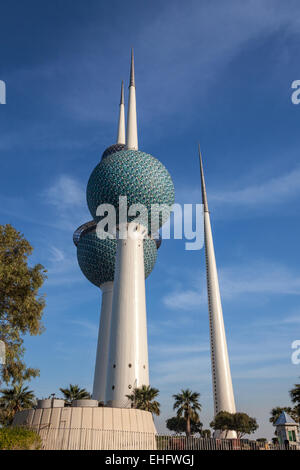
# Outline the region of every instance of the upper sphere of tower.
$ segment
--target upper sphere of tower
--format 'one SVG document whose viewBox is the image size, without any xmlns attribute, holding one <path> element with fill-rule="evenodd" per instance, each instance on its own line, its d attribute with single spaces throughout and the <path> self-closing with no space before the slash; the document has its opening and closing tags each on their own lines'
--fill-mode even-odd
<svg viewBox="0 0 300 470">
<path fill-rule="evenodd" d="M 115 153 L 125 149 L 125 144 L 124 144 L 117 143 L 112 145 L 105 150 L 102 155 L 102 160 L 106 158 L 108 156 Z"/>
<path fill-rule="evenodd" d="M 82 272 L 90 282 L 99 287 L 104 283 L 114 280 L 115 263 L 117 244 L 117 239 L 102 239 L 98 238 L 96 232 L 94 231 L 85 233 L 81 236 L 77 245 L 77 254 L 78 262 Z M 153 269 L 157 258 L 157 250 L 155 241 L 148 238 L 143 241 L 144 245 L 144 259 L 145 279 L 149 276 Z"/>
<path fill-rule="evenodd" d="M 148 209 L 148 220 L 142 220 L 140 221 L 150 228 L 151 215 L 154 216 L 159 210 L 158 205 L 164 205 L 165 207 L 159 221 L 159 227 L 168 219 L 171 207 L 174 202 L 174 186 L 170 174 L 161 162 L 149 154 L 136 150 L 124 150 L 108 156 L 97 165 L 90 176 L 87 187 L 87 201 L 89 209 L 94 219 L 96 219 L 96 211 L 99 205 L 104 204 L 112 204 L 117 210 L 117 216 L 118 218 L 119 196 L 127 196 L 127 208 L 134 204 L 142 204 Z"/>
</svg>

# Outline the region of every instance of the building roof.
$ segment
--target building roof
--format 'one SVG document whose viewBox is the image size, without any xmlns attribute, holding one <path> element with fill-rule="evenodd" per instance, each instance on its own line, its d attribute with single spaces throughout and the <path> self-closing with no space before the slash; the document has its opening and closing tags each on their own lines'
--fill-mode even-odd
<svg viewBox="0 0 300 470">
<path fill-rule="evenodd" d="M 292 424 L 297 425 L 297 424 L 287 413 L 283 411 L 278 418 L 275 423 L 275 426 L 279 425 Z"/>
</svg>

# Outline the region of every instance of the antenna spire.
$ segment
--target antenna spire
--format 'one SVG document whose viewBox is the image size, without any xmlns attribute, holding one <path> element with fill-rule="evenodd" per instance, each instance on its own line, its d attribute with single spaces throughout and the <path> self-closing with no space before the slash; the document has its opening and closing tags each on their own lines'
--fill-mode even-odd
<svg viewBox="0 0 300 470">
<path fill-rule="evenodd" d="M 134 69 L 134 54 L 132 48 L 131 53 L 131 66 L 130 73 L 129 96 L 128 108 L 127 121 L 127 138 L 126 145 L 127 149 L 138 150 L 138 144 L 137 125 L 136 102 L 135 76 Z"/>
<path fill-rule="evenodd" d="M 200 162 L 201 186 L 202 194 L 202 203 L 204 207 L 204 212 L 209 212 L 208 209 L 207 197 L 206 190 L 204 175 L 202 159 L 201 151 L 200 146 L 200 142 L 198 145 L 199 158 Z"/>
<path fill-rule="evenodd" d="M 125 134 L 125 115 L 124 94 L 124 85 L 122 80 L 121 89 L 121 93 L 119 109 L 119 118 L 118 129 L 117 144 L 124 144 L 126 143 Z"/>
</svg>

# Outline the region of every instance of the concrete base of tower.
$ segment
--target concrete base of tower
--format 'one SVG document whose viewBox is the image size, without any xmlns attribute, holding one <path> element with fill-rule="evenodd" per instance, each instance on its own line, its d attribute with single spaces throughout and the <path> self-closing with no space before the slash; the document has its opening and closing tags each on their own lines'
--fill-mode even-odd
<svg viewBox="0 0 300 470">
<path fill-rule="evenodd" d="M 156 450 L 156 431 L 151 412 L 134 409 L 124 409 L 93 406 L 80 406 L 65 407 L 59 406 L 24 410 L 16 414 L 12 426 L 24 426 L 36 430 L 42 441 L 42 448 L 48 450 Z"/>
<path fill-rule="evenodd" d="M 215 431 L 213 434 L 213 438 L 216 439 L 237 439 L 237 435 L 236 431 L 229 431 L 228 430 L 227 435 L 225 431 Z"/>
</svg>

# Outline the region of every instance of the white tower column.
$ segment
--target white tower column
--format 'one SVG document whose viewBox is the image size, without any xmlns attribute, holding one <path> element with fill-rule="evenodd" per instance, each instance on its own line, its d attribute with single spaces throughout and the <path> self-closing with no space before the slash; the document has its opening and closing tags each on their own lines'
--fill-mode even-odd
<svg viewBox="0 0 300 470">
<path fill-rule="evenodd" d="M 126 142 L 125 137 L 125 114 L 124 93 L 124 85 L 122 80 L 121 89 L 121 95 L 119 109 L 119 116 L 118 129 L 117 144 L 124 144 L 124 146 Z"/>
<path fill-rule="evenodd" d="M 208 302 L 209 312 L 210 334 L 211 357 L 214 404 L 214 409 L 215 415 L 221 411 L 236 412 L 234 396 L 231 375 L 225 331 L 220 293 L 217 269 L 209 214 L 201 154 L 199 146 L 200 167 L 201 171 L 202 195 L 202 200 L 204 208 L 204 229 L 207 281 Z M 227 433 L 227 438 L 236 438 L 235 430 Z M 222 432 L 217 437 L 225 437 Z"/>
<path fill-rule="evenodd" d="M 146 312 L 144 258 L 143 239 L 147 232 L 145 228 L 133 221 L 128 227 L 128 239 L 119 238 L 117 244 L 116 262 L 113 295 L 109 359 L 108 368 L 108 377 L 106 393 L 107 406 L 124 408 L 131 406 L 125 395 L 131 394 L 134 388 L 149 384 L 148 354 Z"/>
<path fill-rule="evenodd" d="M 134 72 L 134 60 L 133 49 L 131 55 L 131 68 L 130 73 L 129 96 L 128 106 L 127 125 L 127 130 L 126 134 L 127 140 L 126 144 L 127 148 L 128 149 L 138 150 L 138 141 L 137 124 L 136 101 L 135 75 Z"/>
<path fill-rule="evenodd" d="M 102 293 L 102 299 L 100 320 L 97 349 L 95 369 L 92 399 L 105 402 L 106 398 L 105 395 L 106 391 L 107 373 L 109 354 L 109 344 L 111 320 L 113 289 L 113 282 L 106 282 L 100 286 Z"/>
</svg>

